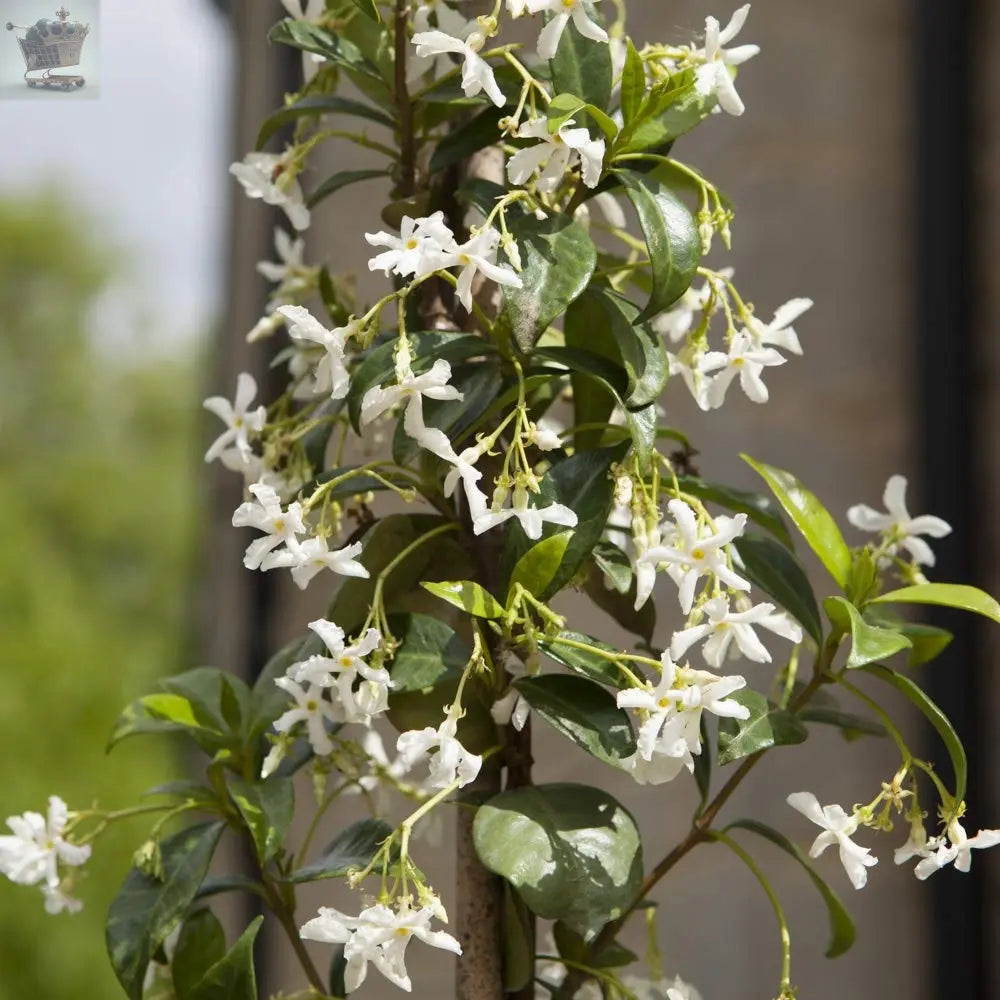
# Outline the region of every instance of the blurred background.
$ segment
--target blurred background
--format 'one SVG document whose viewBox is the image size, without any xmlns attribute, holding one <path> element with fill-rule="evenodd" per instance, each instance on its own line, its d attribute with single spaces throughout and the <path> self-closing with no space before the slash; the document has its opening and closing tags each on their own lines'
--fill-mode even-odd
<svg viewBox="0 0 1000 1000">
<path fill-rule="evenodd" d="M 270 257 L 276 215 L 239 195 L 225 168 L 252 146 L 258 123 L 298 84 L 299 57 L 264 40 L 283 10 L 277 0 L 178 0 L 157 6 L 102 0 L 99 101 L 0 101 L 0 670 L 0 815 L 39 808 L 53 791 L 74 805 L 126 803 L 182 766 L 171 745 L 137 742 L 104 757 L 103 744 L 120 707 L 162 676 L 205 661 L 251 676 L 281 641 L 298 633 L 314 611 L 272 578 L 241 569 L 242 539 L 228 526 L 240 483 L 200 464 L 210 432 L 199 405 L 208 392 L 230 393 L 240 369 L 266 377 L 268 357 L 243 342 L 266 297 L 253 265 Z M 940 514 L 957 528 L 939 547 L 938 579 L 962 579 L 1000 593 L 1000 534 L 994 499 L 1000 494 L 1000 352 L 995 335 L 1000 303 L 991 264 L 1000 228 L 999 64 L 986 56 L 1000 39 L 1000 11 L 987 0 L 846 0 L 822 4 L 756 0 L 742 39 L 764 50 L 739 76 L 747 115 L 714 119 L 674 151 L 709 175 L 737 206 L 732 262 L 740 286 L 766 315 L 791 296 L 809 295 L 817 305 L 798 325 L 807 354 L 772 377 L 772 403 L 760 408 L 735 395 L 724 412 L 704 416 L 672 392 L 670 418 L 693 436 L 706 477 L 751 486 L 736 451 L 794 470 L 838 513 L 857 500 L 876 504 L 889 473 L 910 475 L 912 509 Z M 822 866 L 856 914 L 860 940 L 845 958 L 824 960 L 825 917 L 811 886 L 778 855 L 762 852 L 795 929 L 794 978 L 809 999 L 1000 997 L 998 864 L 986 854 L 975 857 L 975 879 L 944 871 L 924 886 L 891 865 L 885 840 L 868 888 L 854 898 L 833 856 Z M 770 1000 L 779 954 L 767 902 L 730 858 L 703 847 L 680 867 L 661 896 L 660 931 L 666 963 L 712 998 Z M 145 827 L 138 821 L 105 840 L 89 868 L 83 915 L 51 918 L 26 890 L 0 883 L 0 1000 L 119 997 L 103 951 L 103 916 Z M 997 638 L 963 618 L 952 651 L 927 674 L 973 755 L 970 827 L 1000 826 Z M 801 786 L 845 805 L 868 796 L 874 775 L 891 773 L 890 749 L 869 740 L 845 746 L 835 734 L 819 734 L 759 768 L 732 808 L 748 803 L 805 844 L 813 835 L 782 801 Z M 329 200 L 316 211 L 308 257 L 363 271 L 360 239 L 382 192 Z M 671 785 L 650 794 L 613 780 L 609 786 L 644 821 L 649 858 L 678 838 L 692 807 L 690 788 Z M 633 3 L 629 31 L 638 40 L 687 40 L 703 29 L 705 15 L 730 13 L 703 0 Z M 539 740 L 541 777 L 589 781 L 586 764 L 559 742 Z M 296 985 L 279 942 L 264 933 L 260 945 L 266 991 Z M 432 958 L 414 977 L 428 997 L 446 994 L 451 970 Z M 425 865 L 448 899 L 448 842 Z M 12 37 L 0 32 L 0 67 L 21 59 Z M 395 989 L 377 980 L 361 996 L 394 997 Z M 334 902 L 328 882 L 304 906 Z M 360 165 L 356 155 L 338 149 L 338 168 Z M 843 763 L 833 775 L 824 765 L 834 751 Z"/>
</svg>

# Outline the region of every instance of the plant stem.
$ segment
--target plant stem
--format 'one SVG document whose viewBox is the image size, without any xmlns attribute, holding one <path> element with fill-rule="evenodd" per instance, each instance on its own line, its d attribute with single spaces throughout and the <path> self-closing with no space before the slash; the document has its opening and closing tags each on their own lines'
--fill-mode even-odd
<svg viewBox="0 0 1000 1000">
<path fill-rule="evenodd" d="M 261 875 L 265 890 L 267 903 L 281 925 L 311 986 L 322 995 L 327 995 L 326 986 L 306 948 L 294 919 L 294 908 L 282 896 L 279 890 L 262 870 Z"/>
<path fill-rule="evenodd" d="M 401 198 L 408 198 L 413 195 L 416 185 L 416 153 L 413 108 L 407 85 L 408 47 L 408 0 L 396 0 L 394 31 L 395 69 L 395 97 L 399 122 L 400 168 L 399 193 Z"/>
</svg>

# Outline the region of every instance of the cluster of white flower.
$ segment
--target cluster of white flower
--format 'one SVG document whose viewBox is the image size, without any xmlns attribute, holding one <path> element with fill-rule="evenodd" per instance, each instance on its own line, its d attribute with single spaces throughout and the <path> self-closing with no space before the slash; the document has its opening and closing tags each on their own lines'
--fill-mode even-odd
<svg viewBox="0 0 1000 1000">
<path fill-rule="evenodd" d="M 428 217 L 415 219 L 408 216 L 403 217 L 399 237 L 385 231 L 365 234 L 369 245 L 387 248 L 368 262 L 369 270 L 417 278 L 455 267 L 462 269 L 457 281 L 457 296 L 467 311 L 473 309 L 473 283 L 480 274 L 498 284 L 516 288 L 522 288 L 522 280 L 513 268 L 496 262 L 498 249 L 502 242 L 502 234 L 490 226 L 473 232 L 469 240 L 459 245 L 452 230 L 445 224 L 443 212 L 439 211 Z"/>
<path fill-rule="evenodd" d="M 291 149 L 281 154 L 258 152 L 249 152 L 242 162 L 231 164 L 230 171 L 243 187 L 248 197 L 282 208 L 295 229 L 301 231 L 309 227 L 312 216 L 305 202 L 304 194 L 298 179 L 300 167 L 295 158 L 295 150 Z"/>
<path fill-rule="evenodd" d="M 461 955 L 462 951 L 458 941 L 447 932 L 430 930 L 432 919 L 447 919 L 441 905 L 428 904 L 414 911 L 404 899 L 397 901 L 395 910 L 380 902 L 363 910 L 357 917 L 350 917 L 332 908 L 321 908 L 318 915 L 300 928 L 301 937 L 308 940 L 343 945 L 346 962 L 345 987 L 351 994 L 365 981 L 369 961 L 392 983 L 407 991 L 412 989 L 411 981 L 405 967 L 405 951 L 411 939 L 416 938 L 429 945 Z"/>
<path fill-rule="evenodd" d="M 770 323 L 764 323 L 740 300 L 731 294 L 732 269 L 706 273 L 705 283 L 699 288 L 691 287 L 671 309 L 654 319 L 653 326 L 675 344 L 684 343 L 680 350 L 668 353 L 671 375 L 680 375 L 700 409 L 709 410 L 721 407 L 731 384 L 737 377 L 744 392 L 754 403 L 765 403 L 770 396 L 761 376 L 765 368 L 783 365 L 788 360 L 777 348 L 799 356 L 803 353 L 797 334 L 791 324 L 814 304 L 807 298 L 792 299 L 778 309 Z M 726 351 L 709 350 L 708 332 L 712 319 L 721 309 L 727 320 Z M 702 316 L 696 327 L 695 314 Z"/>
<path fill-rule="evenodd" d="M 536 189 L 543 192 L 556 191 L 569 171 L 579 164 L 584 185 L 590 188 L 597 187 L 601 179 L 607 144 L 603 138 L 593 139 L 586 128 L 572 126 L 576 123 L 571 119 L 564 123 L 554 132 L 550 132 L 546 118 L 532 118 L 520 124 L 515 133 L 516 138 L 539 140 L 536 144 L 519 149 L 512 155 L 507 164 L 508 179 L 515 185 L 524 185 L 537 174 Z"/>
<path fill-rule="evenodd" d="M 0 872 L 13 882 L 22 885 L 39 885 L 43 894 L 47 912 L 54 914 L 64 911 L 75 913 L 82 909 L 82 903 L 66 893 L 61 866 L 78 867 L 90 858 L 91 846 L 73 844 L 65 839 L 63 835 L 69 818 L 68 808 L 62 799 L 54 795 L 49 798 L 47 817 L 35 812 L 9 817 L 6 822 L 13 834 L 0 837 Z"/>
</svg>

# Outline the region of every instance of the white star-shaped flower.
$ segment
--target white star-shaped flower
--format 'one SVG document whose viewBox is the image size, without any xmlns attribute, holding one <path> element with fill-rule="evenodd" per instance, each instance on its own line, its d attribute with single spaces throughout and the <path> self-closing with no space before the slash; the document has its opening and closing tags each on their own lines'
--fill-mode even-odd
<svg viewBox="0 0 1000 1000">
<path fill-rule="evenodd" d="M 943 538 L 952 532 L 951 526 L 941 518 L 931 515 L 910 516 L 905 501 L 908 480 L 903 475 L 892 475 L 888 481 L 883 494 L 883 500 L 888 513 L 881 513 L 864 504 L 853 505 L 847 512 L 847 520 L 859 530 L 884 533 L 890 543 L 889 550 L 890 555 L 895 554 L 900 546 L 908 552 L 916 563 L 931 566 L 935 565 L 935 556 L 929 545 L 919 536 L 924 535 L 934 538 Z"/>
<path fill-rule="evenodd" d="M 396 985 L 409 992 L 413 987 L 405 966 L 405 951 L 411 939 L 416 938 L 433 947 L 459 954 L 463 953 L 457 940 L 446 932 L 430 930 L 431 921 L 440 914 L 440 906 L 426 906 L 413 911 L 405 901 L 400 901 L 395 911 L 381 903 L 363 910 L 355 919 L 331 908 L 320 908 L 318 916 L 305 924 L 299 932 L 303 939 L 343 945 L 346 960 L 345 985 L 347 992 L 352 993 L 365 981 L 369 961 L 373 963 L 379 972 Z"/>
<path fill-rule="evenodd" d="M 309 227 L 311 219 L 310 211 L 306 206 L 302 189 L 293 170 L 289 154 L 278 154 L 258 152 L 249 152 L 242 162 L 232 163 L 229 171 L 235 176 L 251 199 L 261 199 L 267 204 L 278 206 L 283 209 L 295 229 L 301 231 Z"/>
<path fill-rule="evenodd" d="M 346 720 L 340 705 L 327 700 L 323 696 L 324 689 L 319 685 L 310 683 L 304 688 L 287 676 L 275 678 L 275 684 L 291 696 L 296 704 L 274 721 L 274 729 L 280 733 L 287 733 L 299 724 L 304 724 L 310 745 L 317 756 L 326 756 L 333 752 L 334 746 L 327 733 L 326 722 L 340 724 Z"/>
<path fill-rule="evenodd" d="M 255 483 L 248 488 L 255 500 L 242 503 L 233 514 L 232 523 L 234 527 L 252 527 L 265 533 L 264 537 L 255 540 L 248 546 L 244 558 L 245 567 L 253 570 L 261 569 L 264 558 L 281 544 L 286 545 L 291 556 L 298 560 L 301 545 L 297 536 L 305 532 L 301 504 L 296 501 L 283 510 L 280 497 L 274 488 L 263 483 Z M 271 565 L 288 565 L 288 562 L 275 562 Z"/>
<path fill-rule="evenodd" d="M 474 234 L 466 243 L 456 247 L 446 255 L 444 267 L 461 266 L 462 270 L 458 279 L 456 291 L 458 298 L 467 311 L 471 312 L 473 299 L 472 292 L 473 283 L 478 273 L 482 274 L 487 278 L 499 284 L 516 288 L 523 287 L 522 280 L 510 266 L 496 264 L 497 250 L 501 240 L 501 234 L 493 228 L 485 228 Z"/>
<path fill-rule="evenodd" d="M 326 352 L 315 369 L 313 391 L 317 394 L 329 393 L 332 399 L 342 399 L 348 394 L 350 378 L 345 359 L 345 348 L 347 340 L 358 333 L 360 324 L 354 320 L 346 326 L 329 330 L 304 307 L 291 305 L 279 306 L 277 311 L 285 319 L 291 339 L 300 343 L 318 344 Z"/>
<path fill-rule="evenodd" d="M 244 372 L 238 375 L 235 397 L 232 403 L 223 397 L 215 396 L 206 399 L 202 405 L 226 424 L 226 429 L 211 445 L 205 454 L 205 461 L 209 462 L 218 458 L 231 447 L 235 447 L 245 462 L 250 460 L 253 452 L 248 438 L 251 433 L 259 434 L 265 426 L 267 411 L 263 405 L 251 411 L 250 407 L 257 393 L 257 383 L 251 374 Z"/>
<path fill-rule="evenodd" d="M 727 559 L 728 545 L 743 532 L 747 519 L 747 514 L 738 514 L 734 517 L 716 517 L 716 531 L 707 525 L 699 525 L 694 512 L 688 504 L 677 498 L 667 504 L 675 520 L 672 536 L 665 544 L 652 547 L 637 557 L 637 562 L 650 564 L 654 567 L 666 562 L 675 570 L 672 574 L 678 585 L 681 610 L 687 615 L 693 605 L 695 586 L 702 575 L 713 575 L 734 590 L 748 591 L 751 585 L 731 569 Z"/>
<path fill-rule="evenodd" d="M 500 525 L 513 518 L 518 519 L 528 538 L 537 541 L 541 536 L 544 523 L 551 523 L 568 527 L 575 527 L 578 522 L 577 514 L 563 504 L 553 503 L 544 508 L 530 506 L 528 489 L 523 486 L 515 486 L 512 495 L 512 506 L 496 510 L 485 510 L 473 519 L 474 534 L 479 535 Z"/>
<path fill-rule="evenodd" d="M 609 39 L 608 33 L 597 23 L 590 18 L 582 0 L 525 0 L 524 7 L 533 14 L 548 12 L 553 16 L 542 30 L 538 38 L 537 51 L 539 56 L 544 59 L 554 58 L 564 31 L 571 20 L 581 35 L 595 41 L 607 43 Z"/>
<path fill-rule="evenodd" d="M 947 865 L 953 863 L 956 870 L 967 873 L 971 867 L 972 849 L 982 849 L 1000 845 L 1000 830 L 981 830 L 974 836 L 969 838 L 959 820 L 953 820 L 947 830 L 949 844 L 938 841 L 935 849 L 925 848 L 926 854 L 915 868 L 915 874 L 918 879 L 923 880 Z"/>
<path fill-rule="evenodd" d="M 493 69 L 479 54 L 485 46 L 487 38 L 474 21 L 466 27 L 469 33 L 464 37 L 456 37 L 442 30 L 425 31 L 414 34 L 412 41 L 416 46 L 417 58 L 425 59 L 447 54 L 457 54 L 463 58 L 462 79 L 463 91 L 468 98 L 484 92 L 497 107 L 503 107 L 507 101 L 499 87 Z"/>
<path fill-rule="evenodd" d="M 715 94 L 722 109 L 730 114 L 738 116 L 743 114 L 745 107 L 736 89 L 728 67 L 740 65 L 759 53 L 759 46 L 751 44 L 743 45 L 728 49 L 722 48 L 735 38 L 744 25 L 750 9 L 750 4 L 746 4 L 735 11 L 725 29 L 720 29 L 719 21 L 710 15 L 706 20 L 706 36 L 704 49 L 694 53 L 695 58 L 703 59 L 704 63 L 695 70 L 697 91 L 704 96 Z"/>
<path fill-rule="evenodd" d="M 783 365 L 788 360 L 775 349 L 757 347 L 749 333 L 739 332 L 731 339 L 728 352 L 714 351 L 707 352 L 700 360 L 700 371 L 705 374 L 718 371 L 708 382 L 705 392 L 705 400 L 709 408 L 718 408 L 722 406 L 728 389 L 733 380 L 738 376 L 744 393 L 755 403 L 765 403 L 770 397 L 761 377 L 764 368 Z"/>
<path fill-rule="evenodd" d="M 292 238 L 281 226 L 275 228 L 274 243 L 278 261 L 260 261 L 256 266 L 258 272 L 268 281 L 280 285 L 286 294 L 304 289 L 303 272 L 307 269 L 304 262 L 305 242 L 302 238 Z"/>
<path fill-rule="evenodd" d="M 69 816 L 67 805 L 59 796 L 49 796 L 47 816 L 34 812 L 8 817 L 6 821 L 12 835 L 0 836 L 0 872 L 14 883 L 28 885 L 42 884 L 51 892 L 57 891 L 60 884 L 59 864 L 78 867 L 90 858 L 91 846 L 74 845 L 66 840 L 63 835 Z"/>
<path fill-rule="evenodd" d="M 443 268 L 446 254 L 455 247 L 454 233 L 445 223 L 443 212 L 439 211 L 428 217 L 414 218 L 405 215 L 401 221 L 399 237 L 385 231 L 365 234 L 366 241 L 372 246 L 388 248 L 368 261 L 370 271 L 382 270 L 386 275 L 393 273 L 404 277 L 411 276 L 421 277 Z"/>
<path fill-rule="evenodd" d="M 453 705 L 448 709 L 445 719 L 437 729 L 429 727 L 402 733 L 397 740 L 397 750 L 410 769 L 420 760 L 430 754 L 428 761 L 430 771 L 428 787 L 441 789 L 446 788 L 458 779 L 461 788 L 476 779 L 482 764 L 482 757 L 469 752 L 457 738 L 458 721 L 461 716 L 461 709 Z"/>
<path fill-rule="evenodd" d="M 863 888 L 867 881 L 867 868 L 876 865 L 879 860 L 870 854 L 870 850 L 854 843 L 850 838 L 856 833 L 859 823 L 858 816 L 848 814 L 838 805 L 821 806 L 814 794 L 806 792 L 791 793 L 787 798 L 787 803 L 823 829 L 810 848 L 809 857 L 816 858 L 832 845 L 837 843 L 841 862 L 855 890 Z"/>
<path fill-rule="evenodd" d="M 774 346 L 800 356 L 803 351 L 797 335 L 791 324 L 812 307 L 813 301 L 807 298 L 796 298 L 787 302 L 776 310 L 772 320 L 767 324 L 752 314 L 745 317 L 745 332 L 749 334 L 755 347 Z"/>
<path fill-rule="evenodd" d="M 524 186 L 533 175 L 538 174 L 537 186 L 540 191 L 554 192 L 563 181 L 567 172 L 579 163 L 584 184 L 592 189 L 600 183 L 606 147 L 605 138 L 593 139 L 586 128 L 572 128 L 573 120 L 567 121 L 554 133 L 550 133 L 547 119 L 533 118 L 523 122 L 515 135 L 519 138 L 527 138 L 539 140 L 536 144 L 519 150 L 508 160 L 507 173 L 512 184 Z"/>
<path fill-rule="evenodd" d="M 444 479 L 443 492 L 445 497 L 450 498 L 461 480 L 465 491 L 470 512 L 474 519 L 486 513 L 488 508 L 488 498 L 478 486 L 483 474 L 474 466 L 482 458 L 486 445 L 477 444 L 466 448 L 463 452 L 448 459 L 453 465 Z"/>
<path fill-rule="evenodd" d="M 264 557 L 259 568 L 265 571 L 277 568 L 290 568 L 293 581 L 303 591 L 317 574 L 326 569 L 343 576 L 367 579 L 371 574 L 357 558 L 364 548 L 360 541 L 336 550 L 329 550 L 326 538 L 317 536 L 299 543 L 296 548 L 287 548 L 269 554 Z"/>
<path fill-rule="evenodd" d="M 670 655 L 676 660 L 684 656 L 691 646 L 706 638 L 703 653 L 706 663 L 718 670 L 722 667 L 728 654 L 732 655 L 731 646 L 734 641 L 738 652 L 754 662 L 771 663 L 771 656 L 756 634 L 754 626 L 765 628 L 795 643 L 802 642 L 802 628 L 785 615 L 776 612 L 774 604 L 762 603 L 744 610 L 730 610 L 730 599 L 724 595 L 708 600 L 701 606 L 708 618 L 707 622 L 675 632 L 670 642 Z"/>
</svg>

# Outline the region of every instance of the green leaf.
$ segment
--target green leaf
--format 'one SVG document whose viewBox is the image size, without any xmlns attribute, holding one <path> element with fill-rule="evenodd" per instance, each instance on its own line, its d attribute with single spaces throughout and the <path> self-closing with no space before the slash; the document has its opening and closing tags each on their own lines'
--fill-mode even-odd
<svg viewBox="0 0 1000 1000">
<path fill-rule="evenodd" d="M 819 611 L 809 580 L 797 559 L 788 549 L 768 537 L 752 533 L 736 539 L 734 545 L 744 565 L 744 573 L 752 583 L 772 597 L 802 625 L 808 635 L 819 645 L 822 641 L 822 625 Z"/>
<path fill-rule="evenodd" d="M 574 784 L 551 784 L 506 791 L 479 808 L 474 821 L 474 841 L 479 858 L 488 869 L 508 880 L 533 912 L 544 918 L 562 920 L 589 940 L 601 926 L 617 916 L 631 903 L 642 881 L 642 853 L 639 832 L 631 815 L 612 797 L 600 789 Z"/>
<path fill-rule="evenodd" d="M 589 104 L 601 109 L 610 108 L 613 79 L 612 59 L 609 45 L 587 39 L 578 32 L 575 25 L 571 23 L 564 30 L 556 53 L 550 63 L 555 94 L 567 93 L 578 95 Z M 599 24 L 603 23 L 602 16 L 591 0 L 584 0 L 583 6 L 588 18 Z"/>
<path fill-rule="evenodd" d="M 945 606 L 976 613 L 989 618 L 996 623 L 1000 623 L 1000 603 L 990 595 L 976 587 L 960 584 L 938 583 L 929 583 L 907 587 L 886 593 L 874 598 L 872 603 L 931 604 Z"/>
<path fill-rule="evenodd" d="M 626 552 L 610 542 L 601 540 L 595 548 L 593 554 L 596 565 L 618 594 L 627 594 L 632 586 L 634 576 L 631 563 Z"/>
<path fill-rule="evenodd" d="M 525 904 L 513 890 L 508 882 L 503 882 L 502 921 L 502 941 L 503 953 L 504 993 L 516 993 L 525 988 L 531 980 L 534 973 L 534 943 L 532 939 L 532 926 L 530 912 Z"/>
<path fill-rule="evenodd" d="M 590 116 L 609 141 L 613 141 L 618 133 L 618 128 L 614 121 L 607 113 L 573 94 L 565 92 L 556 96 L 547 106 L 548 132 L 554 134 L 571 120 L 579 127 L 580 121 L 579 116 L 582 111 Z"/>
<path fill-rule="evenodd" d="M 425 582 L 421 585 L 433 595 L 474 616 L 491 620 L 501 618 L 505 612 L 502 604 L 480 585 L 472 581 L 459 581 L 457 582 Z"/>
<path fill-rule="evenodd" d="M 353 870 L 362 870 L 369 864 L 381 845 L 393 833 L 393 827 L 381 819 L 368 819 L 358 820 L 346 828 L 329 843 L 320 858 L 308 865 L 293 872 L 289 877 L 289 882 L 302 883 L 331 878 L 345 877 Z"/>
<path fill-rule="evenodd" d="M 740 457 L 762 477 L 810 546 L 839 585 L 845 587 L 851 568 L 851 554 L 835 521 L 818 499 L 793 475 L 781 469 L 758 462 L 744 454 Z"/>
<path fill-rule="evenodd" d="M 842 731 L 845 738 L 849 741 L 865 736 L 884 737 L 888 735 L 884 726 L 879 722 L 829 707 L 808 705 L 795 714 L 800 721 L 834 726 Z"/>
<path fill-rule="evenodd" d="M 304 98 L 273 113 L 264 120 L 257 137 L 256 147 L 259 151 L 275 133 L 283 127 L 304 117 L 335 113 L 346 114 L 364 118 L 390 128 L 395 128 L 395 121 L 385 113 L 362 102 L 333 95 L 324 95 Z"/>
<path fill-rule="evenodd" d="M 196 984 L 203 978 L 208 970 L 226 955 L 226 942 L 225 933 L 219 920 L 210 909 L 197 910 L 184 921 L 170 964 L 171 975 L 178 1000 L 187 1000 Z"/>
<path fill-rule="evenodd" d="M 369 18 L 377 23 L 381 23 L 381 16 L 377 6 L 374 0 L 352 0 L 355 6 L 365 14 Z"/>
<path fill-rule="evenodd" d="M 696 496 L 705 501 L 717 504 L 732 511 L 746 513 L 751 520 L 772 534 L 790 549 L 794 547 L 793 540 L 781 515 L 780 509 L 771 497 L 718 484 L 707 482 L 697 477 L 681 475 L 677 477 L 681 491 Z"/>
<path fill-rule="evenodd" d="M 617 706 L 615 697 L 598 684 L 584 677 L 561 674 L 550 674 L 517 679 L 513 685 L 531 706 L 534 712 L 559 732 L 598 759 L 614 767 L 635 753 L 635 740 L 628 714 Z"/>
<path fill-rule="evenodd" d="M 947 630 L 932 626 L 916 623 L 904 622 L 894 626 L 897 630 L 910 639 L 912 646 L 909 656 L 908 665 L 914 667 L 930 662 L 937 658 L 951 642 L 953 638 L 953 634 Z"/>
<path fill-rule="evenodd" d="M 626 43 L 626 58 L 621 81 L 621 109 L 626 130 L 637 116 L 645 98 L 647 87 L 646 73 L 644 64 L 631 38 L 627 38 Z"/>
<path fill-rule="evenodd" d="M 508 606 L 518 584 L 537 598 L 549 592 L 549 587 L 557 575 L 568 545 L 573 536 L 574 532 L 570 530 L 560 532 L 542 540 L 534 545 L 519 559 L 511 575 L 507 595 Z"/>
<path fill-rule="evenodd" d="M 184 1000 L 257 1000 L 257 990 L 253 957 L 253 944 L 264 918 L 258 915 L 247 928 L 230 951 L 220 960 L 212 966 Z"/>
<path fill-rule="evenodd" d="M 334 64 L 357 73 L 382 86 L 388 92 L 378 68 L 365 57 L 357 45 L 342 36 L 334 35 L 318 25 L 303 21 L 286 19 L 277 23 L 268 34 L 268 41 L 284 44 L 305 51 L 320 55 Z"/>
<path fill-rule="evenodd" d="M 794 745 L 803 742 L 808 736 L 808 729 L 794 716 L 785 710 L 771 706 L 762 694 L 748 689 L 744 689 L 731 694 L 730 698 L 748 708 L 751 714 L 744 720 L 721 718 L 719 724 L 718 753 L 717 761 L 720 766 L 724 765 L 775 746 Z"/>
<path fill-rule="evenodd" d="M 307 207 L 313 208 L 331 195 L 345 187 L 364 180 L 391 176 L 389 171 L 377 169 L 360 169 L 356 170 L 339 171 L 330 176 L 308 195 L 306 202 Z"/>
<path fill-rule="evenodd" d="M 639 960 L 636 955 L 616 941 L 610 942 L 595 954 L 591 955 L 589 946 L 582 936 L 562 922 L 555 922 L 552 931 L 558 954 L 571 962 L 584 963 L 597 969 L 620 968 Z"/>
<path fill-rule="evenodd" d="M 696 88 L 694 71 L 689 69 L 675 74 L 652 87 L 633 116 L 619 136 L 612 154 L 640 152 L 647 150 L 664 150 L 677 138 L 694 128 L 709 116 L 718 102 L 714 95 L 701 95 Z"/>
<path fill-rule="evenodd" d="M 186 698 L 202 726 L 238 738 L 242 730 L 243 720 L 249 710 L 250 693 L 246 684 L 239 678 L 215 668 L 199 667 L 165 679 L 161 683 L 161 687 L 171 694 Z"/>
<path fill-rule="evenodd" d="M 241 892 L 255 895 L 266 901 L 267 895 L 265 888 L 261 883 L 245 875 L 234 874 L 205 877 L 202 882 L 195 896 L 195 901 L 230 892 Z"/>
<path fill-rule="evenodd" d="M 851 650 L 846 664 L 849 669 L 854 669 L 873 662 L 886 659 L 911 646 L 910 640 L 899 632 L 870 625 L 864 621 L 859 611 L 845 599 L 840 597 L 833 597 L 823 600 L 824 608 L 834 625 L 844 632 L 850 632 L 852 639 Z"/>
<path fill-rule="evenodd" d="M 905 676 L 881 664 L 868 664 L 859 669 L 893 686 L 911 702 L 925 717 L 939 734 L 948 752 L 955 775 L 955 803 L 964 801 L 967 785 L 968 765 L 965 749 L 952 724 L 933 700 L 916 684 Z"/>
<path fill-rule="evenodd" d="M 586 677 L 613 688 L 619 689 L 626 685 L 626 678 L 616 664 L 598 654 L 561 644 L 553 639 L 540 639 L 539 645 L 549 657 L 584 677 Z M 617 652 L 614 648 L 600 640 L 586 634 L 570 631 L 560 632 L 559 637 L 575 642 L 585 644 L 607 652 Z"/>
<path fill-rule="evenodd" d="M 699 816 L 704 809 L 709 799 L 711 781 L 713 752 L 709 742 L 709 735 L 705 718 L 703 714 L 700 723 L 700 733 L 702 746 L 701 753 L 693 757 L 694 765 L 694 776 L 700 797 L 698 812 Z"/>
<path fill-rule="evenodd" d="M 225 824 L 221 821 L 191 825 L 160 843 L 164 878 L 157 880 L 133 867 L 129 872 L 109 909 L 106 926 L 107 950 L 116 976 L 131 1000 L 140 1000 L 145 972 L 153 955 L 184 915 L 207 871 Z"/>
<path fill-rule="evenodd" d="M 464 641 L 445 623 L 429 615 L 415 613 L 391 616 L 388 623 L 400 645 L 390 666 L 394 694 L 425 691 L 447 681 L 457 681 L 469 659 L 470 651 Z"/>
<path fill-rule="evenodd" d="M 818 873 L 803 851 L 783 834 L 764 824 L 751 820 L 739 820 L 726 827 L 726 831 L 737 829 L 749 831 L 768 840 L 791 856 L 802 866 L 821 895 L 828 911 L 831 935 L 826 954 L 826 958 L 835 958 L 847 952 L 854 943 L 856 932 L 852 919 L 838 896 Z"/>
<path fill-rule="evenodd" d="M 335 998 L 346 998 L 348 994 L 345 981 L 347 962 L 344 944 L 335 945 L 331 955 L 329 979 L 330 995 Z"/>
<path fill-rule="evenodd" d="M 106 747 L 108 752 L 123 739 L 136 735 L 175 732 L 185 732 L 210 751 L 222 743 L 218 733 L 199 725 L 190 703 L 183 697 L 167 694 L 150 694 L 129 704 L 116 721 Z"/>
<path fill-rule="evenodd" d="M 669 308 L 690 286 L 701 258 L 701 241 L 693 214 L 672 189 L 656 178 L 632 170 L 618 169 L 616 174 L 622 182 L 637 213 L 650 256 L 653 286 L 651 299 L 636 321 L 642 322 Z"/>
<path fill-rule="evenodd" d="M 293 783 L 290 778 L 273 776 L 259 783 L 249 783 L 234 777 L 228 781 L 230 795 L 251 834 L 258 860 L 262 864 L 274 857 L 281 847 L 294 815 L 294 796 Z"/>
<path fill-rule="evenodd" d="M 492 104 L 481 112 L 448 133 L 436 146 L 429 165 L 429 171 L 431 175 L 439 174 L 456 164 L 465 161 L 474 153 L 488 146 L 495 145 L 501 138 L 498 122 L 510 112 L 505 108 L 498 108 Z"/>
<path fill-rule="evenodd" d="M 521 288 L 502 287 L 506 304 L 505 314 L 515 341 L 523 352 L 530 352 L 540 336 L 586 288 L 596 267 L 597 251 L 588 233 L 582 226 L 563 215 L 556 215 L 540 220 L 531 215 L 515 219 L 510 229 L 519 246 L 522 257 Z"/>
</svg>

